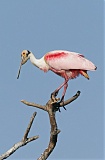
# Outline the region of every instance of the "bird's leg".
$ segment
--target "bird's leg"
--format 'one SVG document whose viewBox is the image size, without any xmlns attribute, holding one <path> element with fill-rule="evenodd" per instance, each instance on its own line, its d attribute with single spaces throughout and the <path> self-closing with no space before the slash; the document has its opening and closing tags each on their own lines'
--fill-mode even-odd
<svg viewBox="0 0 105 160">
<path fill-rule="evenodd" d="M 62 102 L 64 98 L 63 97 L 65 94 L 68 84 L 67 83 L 69 79 L 65 79 L 65 81 L 52 93 L 51 94 L 51 100 L 52 98 L 55 102 L 56 99 L 55 98 L 58 94 L 59 90 L 64 86 L 64 90 L 61 100 Z"/>
<path fill-rule="evenodd" d="M 67 82 L 64 86 L 64 90 L 62 95 L 61 102 L 64 101 L 65 94 L 68 86 L 68 84 Z"/>
<path fill-rule="evenodd" d="M 64 86 L 64 89 L 61 100 L 60 101 L 60 102 L 64 102 L 64 99 L 65 95 L 68 85 L 68 84 L 67 82 Z M 67 109 L 63 106 L 63 107 L 65 110 Z"/>
<path fill-rule="evenodd" d="M 68 81 L 69 80 L 65 80 L 53 93 L 50 94 L 53 95 L 56 97 L 57 96 L 59 91 Z"/>
</svg>

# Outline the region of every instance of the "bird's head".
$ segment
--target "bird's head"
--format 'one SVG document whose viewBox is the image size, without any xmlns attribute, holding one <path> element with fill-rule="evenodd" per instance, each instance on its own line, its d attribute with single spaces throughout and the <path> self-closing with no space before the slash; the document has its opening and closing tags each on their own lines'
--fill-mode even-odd
<svg viewBox="0 0 105 160">
<path fill-rule="evenodd" d="M 29 56 L 31 52 L 28 50 L 23 50 L 21 54 L 21 65 L 25 64 L 30 57 L 31 56 Z"/>
<path fill-rule="evenodd" d="M 21 61 L 18 73 L 17 79 L 18 79 L 20 74 L 21 68 L 21 66 L 27 62 L 30 57 L 30 53 L 32 53 L 28 50 L 23 50 L 21 54 Z"/>
</svg>

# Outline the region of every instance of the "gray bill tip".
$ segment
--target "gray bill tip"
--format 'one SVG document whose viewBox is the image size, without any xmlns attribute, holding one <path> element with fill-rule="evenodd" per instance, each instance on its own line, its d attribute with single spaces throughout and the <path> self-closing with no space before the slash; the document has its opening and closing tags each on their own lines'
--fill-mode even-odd
<svg viewBox="0 0 105 160">
<path fill-rule="evenodd" d="M 21 69 L 22 64 L 20 64 L 19 71 L 18 72 L 17 79 L 19 79 L 19 77 Z"/>
<path fill-rule="evenodd" d="M 17 79 L 19 79 L 20 71 L 20 69 L 18 72 Z"/>
</svg>

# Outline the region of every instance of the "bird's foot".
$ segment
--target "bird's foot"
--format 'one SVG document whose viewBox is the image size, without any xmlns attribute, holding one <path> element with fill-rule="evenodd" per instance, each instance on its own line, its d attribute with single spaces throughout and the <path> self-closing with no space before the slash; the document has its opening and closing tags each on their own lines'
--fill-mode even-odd
<svg viewBox="0 0 105 160">
<path fill-rule="evenodd" d="M 57 96 L 59 91 L 53 91 L 55 92 L 51 93 L 51 98 L 52 104 L 55 103 L 57 103 L 59 100 L 59 104 L 62 103 L 64 104 L 64 94 L 60 100 L 60 98 L 56 98 L 56 96 Z M 60 111 L 58 112 L 62 112 L 60 110 L 60 107 L 59 107 L 56 109 Z M 66 109 L 63 104 L 63 107 L 66 111 Z"/>
<path fill-rule="evenodd" d="M 61 99 L 57 98 L 56 97 L 56 93 L 52 92 L 54 93 L 51 93 L 51 97 L 52 103 L 56 103 Z"/>
<path fill-rule="evenodd" d="M 55 97 L 57 96 L 59 91 L 53 91 L 55 92 L 51 93 L 51 98 L 54 103 L 58 102 L 60 99 Z"/>
<path fill-rule="evenodd" d="M 59 90 L 57 91 L 55 90 L 52 94 L 51 92 L 51 97 L 53 95 L 55 98 L 58 94 Z"/>
</svg>

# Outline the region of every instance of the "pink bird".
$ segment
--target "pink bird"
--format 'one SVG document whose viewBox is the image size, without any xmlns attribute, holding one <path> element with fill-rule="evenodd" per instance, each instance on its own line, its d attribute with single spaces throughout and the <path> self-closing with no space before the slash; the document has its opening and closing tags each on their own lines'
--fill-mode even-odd
<svg viewBox="0 0 105 160">
<path fill-rule="evenodd" d="M 20 74 L 21 66 L 26 63 L 29 58 L 31 62 L 31 63 L 37 67 L 45 72 L 49 71 L 50 70 L 57 74 L 65 79 L 64 83 L 63 83 L 51 94 L 54 94 L 56 96 L 61 88 L 64 87 L 64 88 L 61 100 L 62 102 L 64 99 L 64 98 L 68 85 L 68 81 L 77 77 L 80 75 L 84 76 L 85 78 L 89 79 L 89 77 L 87 73 L 87 71 L 93 71 L 97 69 L 97 67 L 90 61 L 85 58 L 84 57 L 82 54 L 77 53 L 63 50 L 57 50 L 46 53 L 41 59 L 36 59 L 32 52 L 31 52 L 27 50 L 23 50 L 21 54 L 21 62 L 17 78 L 18 79 Z"/>
</svg>

